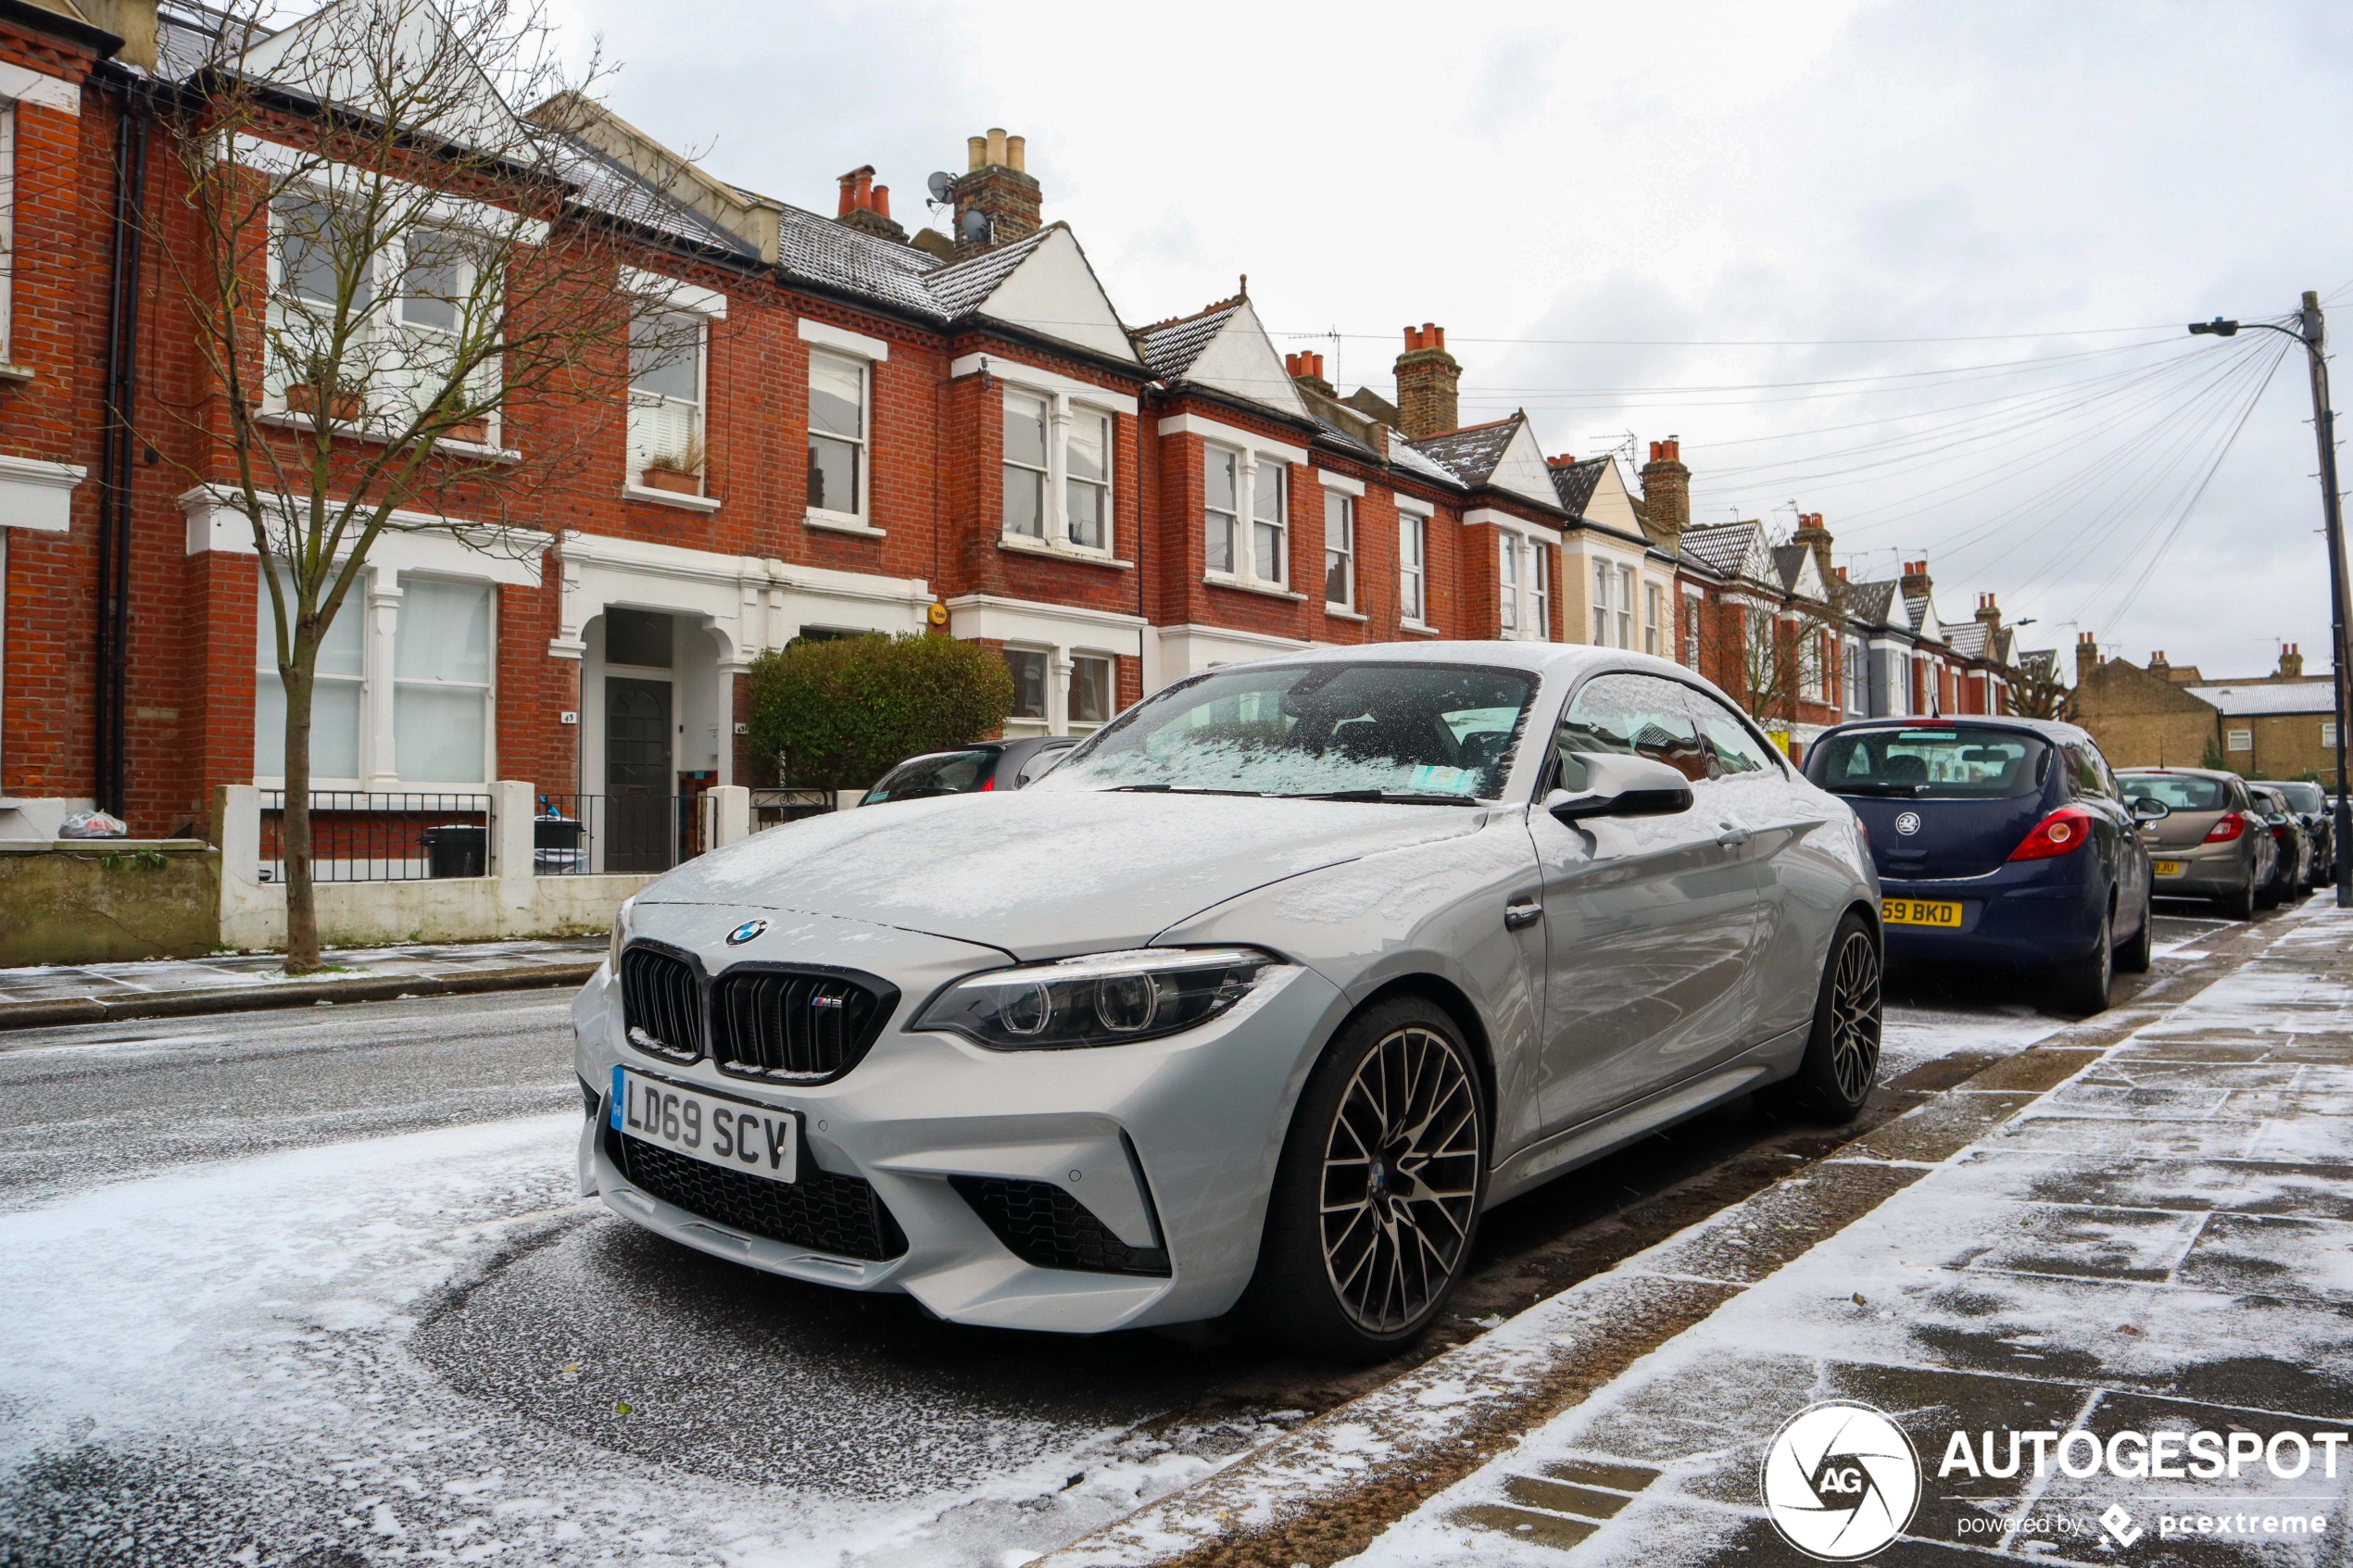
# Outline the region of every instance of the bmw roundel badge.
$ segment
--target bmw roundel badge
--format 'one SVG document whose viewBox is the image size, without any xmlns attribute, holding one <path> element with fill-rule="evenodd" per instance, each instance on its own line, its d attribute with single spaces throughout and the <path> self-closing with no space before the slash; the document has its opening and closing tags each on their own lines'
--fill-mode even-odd
<svg viewBox="0 0 2353 1568">
<path fill-rule="evenodd" d="M 1897 816 L 1894 824 L 1896 831 L 1899 834 L 1906 836 L 1916 834 L 1921 827 L 1921 820 L 1918 813 L 1907 811 Z"/>
<path fill-rule="evenodd" d="M 764 933 L 769 927 L 769 922 L 764 919 L 754 919 L 743 922 L 727 935 L 725 941 L 728 946 L 740 946 L 756 938 Z"/>
</svg>

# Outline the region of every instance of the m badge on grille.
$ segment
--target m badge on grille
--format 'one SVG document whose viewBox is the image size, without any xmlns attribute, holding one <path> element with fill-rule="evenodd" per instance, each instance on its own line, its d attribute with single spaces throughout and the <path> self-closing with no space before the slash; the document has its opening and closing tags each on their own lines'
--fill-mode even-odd
<svg viewBox="0 0 2353 1568">
<path fill-rule="evenodd" d="M 740 946 L 752 940 L 763 934 L 769 928 L 769 922 L 764 919 L 753 919 L 744 922 L 726 935 L 725 941 L 728 946 Z"/>
</svg>

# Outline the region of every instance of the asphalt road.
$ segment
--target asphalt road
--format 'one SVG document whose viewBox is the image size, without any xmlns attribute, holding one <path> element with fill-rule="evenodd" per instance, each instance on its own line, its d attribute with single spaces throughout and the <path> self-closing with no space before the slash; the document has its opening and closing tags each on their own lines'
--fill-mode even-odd
<svg viewBox="0 0 2353 1568">
<path fill-rule="evenodd" d="M 773 1279 L 671 1246 L 592 1206 L 558 1204 L 461 1286 L 423 1305 L 406 1347 L 441 1400 L 491 1410 L 519 1429 L 590 1446 L 608 1461 L 665 1463 L 713 1481 L 881 1506 L 1045 1463 L 1125 1429 L 1151 1463 L 1212 1460 L 1376 1385 L 1399 1366 L 1348 1372 L 1280 1359 L 1220 1324 L 1198 1333 L 1115 1335 L 1076 1341 L 944 1325 L 900 1297 L 862 1297 Z M 564 998 L 539 992 L 75 1027 L 0 1035 L 0 1211 L 22 1211 L 107 1184 L 266 1151 L 355 1143 L 386 1135 L 577 1110 Z M 1785 1124 L 1737 1105 L 1659 1135 L 1490 1215 L 1474 1273 L 1417 1361 L 1756 1190 L 1856 1134 Z M 1969 1029 L 2037 1027 L 2001 976 L 1920 976 L 1891 986 L 1891 1007 L 1919 1035 L 1946 1041 L 1906 1067 L 1891 1059 L 1890 1084 L 1869 1115 L 1884 1120 L 2017 1046 Z M 2188 909 L 2162 917 L 2158 939 L 2192 952 L 2226 924 Z M 97 1476 L 44 1503 L 62 1529 L 96 1495 Z M 2120 976 L 2120 1000 L 2146 982 Z"/>
</svg>

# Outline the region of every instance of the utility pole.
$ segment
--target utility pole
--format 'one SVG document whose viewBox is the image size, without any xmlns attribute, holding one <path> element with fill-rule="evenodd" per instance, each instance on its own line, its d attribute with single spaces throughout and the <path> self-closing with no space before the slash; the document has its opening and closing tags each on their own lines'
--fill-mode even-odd
<svg viewBox="0 0 2353 1568">
<path fill-rule="evenodd" d="M 2326 356 L 2325 320 L 2317 291 L 2304 291 L 2295 328 L 2269 322 L 2244 323 L 2296 337 L 2307 349 L 2323 506 L 2323 530 L 2329 560 L 2332 606 L 2332 645 L 2336 780 L 2333 835 L 2334 868 L 2338 908 L 2353 907 L 2353 792 L 2347 781 L 2348 705 L 2347 567 Z M 2189 324 L 2192 335 L 2234 336 L 2243 323 L 2217 317 L 2213 321 Z"/>
</svg>

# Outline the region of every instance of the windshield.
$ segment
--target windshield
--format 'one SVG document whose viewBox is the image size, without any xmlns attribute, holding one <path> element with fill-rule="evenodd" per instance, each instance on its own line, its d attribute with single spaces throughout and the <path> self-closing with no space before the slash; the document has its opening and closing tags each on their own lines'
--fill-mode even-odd
<svg viewBox="0 0 2353 1568">
<path fill-rule="evenodd" d="M 990 750 L 973 750 L 926 755 L 900 763 L 871 788 L 859 804 L 863 805 L 978 791 L 990 777 L 997 754 Z"/>
<path fill-rule="evenodd" d="M 2192 775 L 2170 774 L 2120 774 L 2120 784 L 2127 801 L 2146 798 L 2158 800 L 2176 811 L 2221 810 L 2227 804 L 2226 787 L 2221 781 Z"/>
<path fill-rule="evenodd" d="M 1485 667 L 1369 662 L 1246 668 L 1208 672 L 1162 691 L 1101 731 L 1038 784 L 1038 788 L 1173 790 L 1290 796 L 1334 795 L 1466 801 L 1498 797 L 1538 682 L 1533 674 Z"/>
<path fill-rule="evenodd" d="M 2323 793 L 2318 784 L 2307 782 L 2281 782 L 2265 785 L 2284 797 L 2292 809 L 2303 813 L 2317 813 L 2325 809 Z"/>
<path fill-rule="evenodd" d="M 1826 737 L 1811 750 L 1806 771 L 1815 783 L 1834 793 L 2006 799 L 2035 793 L 2044 784 L 2050 748 L 2039 736 L 2020 731 L 1957 725 L 1928 727 L 1895 727 L 1852 732 Z"/>
</svg>

